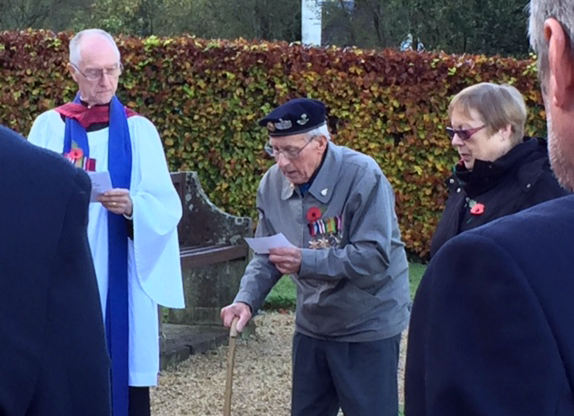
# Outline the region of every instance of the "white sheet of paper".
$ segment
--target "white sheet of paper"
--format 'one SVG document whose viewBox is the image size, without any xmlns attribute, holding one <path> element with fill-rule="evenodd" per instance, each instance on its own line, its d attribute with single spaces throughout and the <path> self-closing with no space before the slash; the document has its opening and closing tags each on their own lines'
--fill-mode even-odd
<svg viewBox="0 0 574 416">
<path fill-rule="evenodd" d="M 91 180 L 92 188 L 90 202 L 97 202 L 97 196 L 107 191 L 112 189 L 111 177 L 108 171 L 103 171 L 101 172 L 87 172 Z"/>
<path fill-rule="evenodd" d="M 249 246 L 255 253 L 260 254 L 268 254 L 270 249 L 274 248 L 295 247 L 294 245 L 290 243 L 287 239 L 281 232 L 272 236 L 255 238 L 245 238 L 245 239 Z"/>
</svg>

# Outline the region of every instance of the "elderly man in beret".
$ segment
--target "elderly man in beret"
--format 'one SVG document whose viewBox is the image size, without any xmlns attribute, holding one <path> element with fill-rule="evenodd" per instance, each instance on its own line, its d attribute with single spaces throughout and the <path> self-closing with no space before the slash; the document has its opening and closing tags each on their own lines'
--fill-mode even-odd
<svg viewBox="0 0 574 416">
<path fill-rule="evenodd" d="M 326 123 L 325 105 L 319 101 L 302 98 L 289 101 L 277 108 L 258 123 L 268 129 L 269 142 L 265 149 L 277 161 L 262 178 L 257 195 L 259 218 L 256 236 L 261 237 L 283 233 L 294 247 L 274 248 L 267 254 L 255 254 L 246 270 L 234 302 L 220 311 L 224 325 L 230 326 L 234 318 L 238 317 L 237 330 L 241 331 L 262 304 L 266 296 L 281 276 L 289 274 L 297 286 L 296 330 L 293 341 L 293 359 L 292 416 L 315 416 L 336 415 L 341 407 L 346 416 L 396 416 L 398 412 L 397 376 L 400 336 L 409 319 L 409 303 L 408 266 L 394 208 L 394 196 L 390 185 L 375 161 L 366 155 L 332 143 Z"/>
</svg>

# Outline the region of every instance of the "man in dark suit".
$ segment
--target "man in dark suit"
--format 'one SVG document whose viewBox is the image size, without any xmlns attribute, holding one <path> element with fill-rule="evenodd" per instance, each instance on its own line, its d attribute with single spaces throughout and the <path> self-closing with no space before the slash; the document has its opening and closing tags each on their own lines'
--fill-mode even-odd
<svg viewBox="0 0 574 416">
<path fill-rule="evenodd" d="M 572 416 L 574 412 L 574 196 L 566 196 L 464 233 L 448 242 L 433 259 L 421 283 L 413 306 L 408 345 L 405 394 L 407 416 Z M 550 155 L 553 169 L 562 185 L 570 190 L 574 189 L 574 7 L 570 0 L 531 0 L 530 40 L 539 57 L 540 76 L 548 117 Z"/>
<path fill-rule="evenodd" d="M 0 127 L 0 284 L 0 416 L 110 416 L 109 360 L 106 348 L 98 290 L 86 234 L 88 207 L 91 186 L 87 175 L 53 152 L 41 149 L 28 143 L 20 136 L 6 128 Z"/>
</svg>

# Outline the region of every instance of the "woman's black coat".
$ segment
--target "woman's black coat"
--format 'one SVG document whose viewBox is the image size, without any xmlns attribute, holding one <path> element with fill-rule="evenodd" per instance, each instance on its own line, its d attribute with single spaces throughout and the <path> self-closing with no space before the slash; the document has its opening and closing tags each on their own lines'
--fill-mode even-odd
<svg viewBox="0 0 574 416">
<path fill-rule="evenodd" d="M 443 214 L 431 241 L 431 258 L 451 238 L 464 231 L 475 228 L 501 217 L 515 213 L 545 201 L 566 195 L 567 191 L 560 186 L 550 167 L 546 140 L 537 138 L 525 138 L 524 142 L 514 147 L 506 154 L 493 162 L 487 162 L 476 160 L 472 171 L 467 171 L 463 164 L 456 164 L 453 175 L 447 180 L 449 194 Z M 477 204 L 482 204 L 482 210 L 475 206 L 475 210 L 482 214 L 471 214 L 471 208 Z"/>
</svg>

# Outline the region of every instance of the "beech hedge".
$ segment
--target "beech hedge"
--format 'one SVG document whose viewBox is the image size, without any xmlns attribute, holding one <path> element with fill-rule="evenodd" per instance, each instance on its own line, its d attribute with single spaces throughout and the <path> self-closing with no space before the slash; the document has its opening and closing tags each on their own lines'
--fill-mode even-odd
<svg viewBox="0 0 574 416">
<path fill-rule="evenodd" d="M 422 257 L 428 254 L 429 242 L 445 203 L 446 189 L 444 182 L 457 158 L 446 132 L 448 104 L 453 95 L 465 87 L 484 81 L 513 84 L 523 93 L 529 109 L 527 135 L 545 135 L 545 117 L 534 58 L 522 61 L 508 58 L 421 52 L 378 51 L 336 47 L 310 48 L 297 43 L 208 40 L 188 36 L 161 38 L 117 37 L 124 67 L 118 94 L 124 103 L 152 120 L 160 131 L 171 170 L 197 170 L 204 188 L 214 203 L 230 213 L 251 216 L 256 220 L 255 199 L 257 184 L 272 162 L 262 150 L 267 138 L 265 130 L 257 126 L 256 121 L 276 106 L 292 98 L 304 96 L 321 100 L 328 106 L 328 122 L 335 142 L 369 154 L 377 160 L 394 188 L 402 236 L 410 252 Z M 0 32 L 0 121 L 26 136 L 34 118 L 42 112 L 73 99 L 77 88 L 67 72 L 69 32 L 29 31 Z"/>
</svg>

